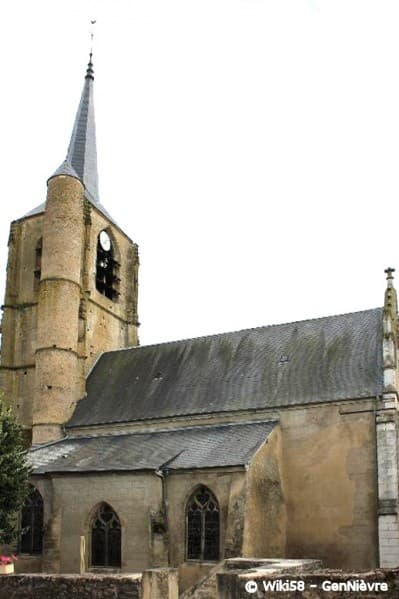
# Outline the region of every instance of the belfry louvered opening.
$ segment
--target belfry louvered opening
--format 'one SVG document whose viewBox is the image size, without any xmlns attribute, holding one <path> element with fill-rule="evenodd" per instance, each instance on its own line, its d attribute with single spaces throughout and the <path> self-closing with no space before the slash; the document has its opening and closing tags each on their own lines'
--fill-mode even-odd
<svg viewBox="0 0 399 599">
<path fill-rule="evenodd" d="M 107 231 L 103 230 L 98 236 L 97 243 L 96 277 L 96 290 L 115 302 L 119 296 L 119 285 L 120 281 L 119 276 L 119 264 L 115 258 L 115 253 L 113 243 Z"/>
</svg>

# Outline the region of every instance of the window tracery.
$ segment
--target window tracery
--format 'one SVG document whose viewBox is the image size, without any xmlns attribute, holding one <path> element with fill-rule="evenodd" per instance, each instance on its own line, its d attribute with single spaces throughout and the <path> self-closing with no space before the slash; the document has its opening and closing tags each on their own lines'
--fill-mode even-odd
<svg viewBox="0 0 399 599">
<path fill-rule="evenodd" d="M 43 543 L 43 501 L 40 492 L 32 486 L 31 492 L 26 501 L 21 513 L 20 526 L 21 530 L 19 546 L 19 550 L 21 553 L 37 555 L 42 553 Z"/>
<path fill-rule="evenodd" d="M 187 504 L 186 515 L 186 550 L 187 560 L 191 559 L 209 561 L 217 561 L 219 557 L 220 512 L 218 503 L 214 495 L 204 486 L 200 486 L 193 494 L 190 498 Z"/>
<path fill-rule="evenodd" d="M 96 511 L 92 520 L 91 529 L 91 565 L 103 567 L 121 567 L 121 525 L 118 517 L 112 508 L 107 503 L 102 503 Z"/>
</svg>

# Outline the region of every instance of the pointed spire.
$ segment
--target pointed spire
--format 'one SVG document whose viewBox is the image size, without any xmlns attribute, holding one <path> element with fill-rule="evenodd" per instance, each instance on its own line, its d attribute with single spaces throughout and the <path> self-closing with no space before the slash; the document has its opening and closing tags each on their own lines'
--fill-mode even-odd
<svg viewBox="0 0 399 599">
<path fill-rule="evenodd" d="M 80 101 L 76 115 L 66 159 L 51 177 L 63 174 L 76 177 L 83 183 L 90 200 L 99 203 L 97 159 L 93 91 L 94 73 L 91 50 Z"/>
</svg>

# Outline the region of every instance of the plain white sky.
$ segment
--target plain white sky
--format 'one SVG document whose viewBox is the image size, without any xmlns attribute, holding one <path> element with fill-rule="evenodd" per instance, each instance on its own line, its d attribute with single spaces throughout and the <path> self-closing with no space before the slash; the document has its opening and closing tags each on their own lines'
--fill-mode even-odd
<svg viewBox="0 0 399 599">
<path fill-rule="evenodd" d="M 359 310 L 383 304 L 384 268 L 399 265 L 397 221 L 399 190 L 399 5 L 397 0 L 78 0 L 67 1 L 15 0 L 1 3 L 0 40 L 2 91 L 0 99 L 1 218 L 0 229 L 0 272 L 4 274 L 9 223 L 45 200 L 46 180 L 64 159 L 81 90 L 88 56 L 90 18 L 97 18 L 94 49 L 95 95 L 101 202 L 140 247 L 141 265 L 139 295 L 140 337 L 143 344 Z M 4 294 L 4 275 L 0 275 L 0 293 Z"/>
</svg>

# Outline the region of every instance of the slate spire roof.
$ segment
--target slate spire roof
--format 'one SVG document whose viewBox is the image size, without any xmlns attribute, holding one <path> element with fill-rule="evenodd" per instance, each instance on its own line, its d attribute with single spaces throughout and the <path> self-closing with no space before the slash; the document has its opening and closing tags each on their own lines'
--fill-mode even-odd
<svg viewBox="0 0 399 599">
<path fill-rule="evenodd" d="M 92 59 L 92 54 L 91 52 L 88 64 L 80 101 L 76 115 L 66 159 L 52 176 L 63 174 L 77 177 L 83 183 L 88 194 L 94 203 L 99 203 L 97 159 L 95 118 L 94 111 L 94 96 L 93 91 L 94 73 Z"/>
<path fill-rule="evenodd" d="M 78 179 L 85 185 L 85 197 L 114 224 L 120 228 L 101 203 L 99 199 L 97 160 L 96 135 L 93 86 L 94 82 L 94 72 L 92 58 L 92 52 L 90 52 L 83 88 L 73 127 L 66 158 L 50 178 L 60 175 L 68 175 Z M 44 212 L 46 204 L 42 203 L 26 214 L 23 218 L 35 216 Z"/>
</svg>

